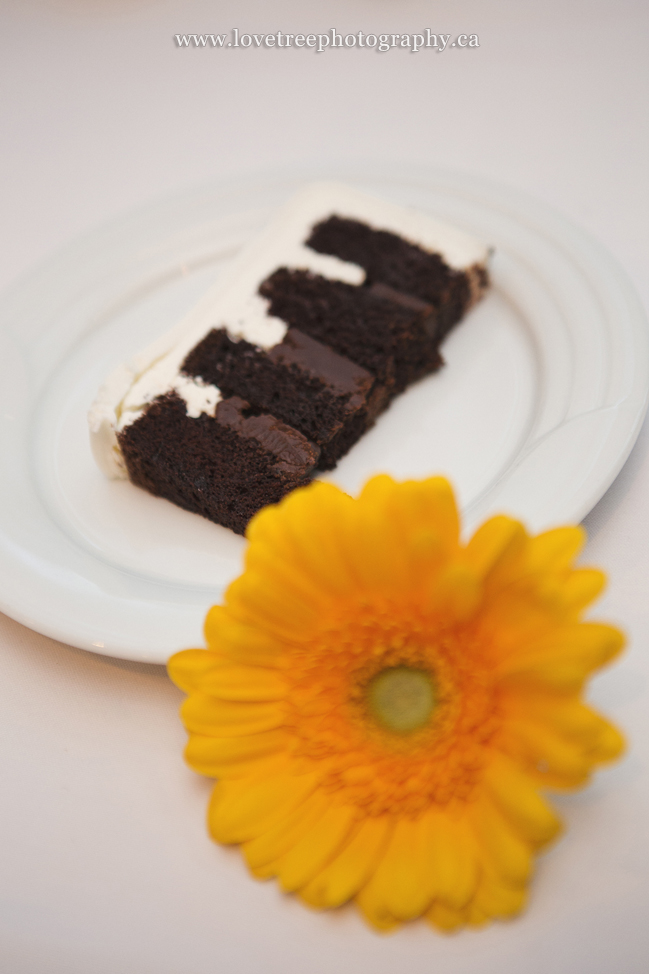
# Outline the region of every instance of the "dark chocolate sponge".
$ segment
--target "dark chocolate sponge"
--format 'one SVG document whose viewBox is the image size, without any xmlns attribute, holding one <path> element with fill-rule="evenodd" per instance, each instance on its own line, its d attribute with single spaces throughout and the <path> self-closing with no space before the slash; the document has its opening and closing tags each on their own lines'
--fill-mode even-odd
<svg viewBox="0 0 649 974">
<path fill-rule="evenodd" d="M 157 399 L 135 423 L 126 427 L 118 436 L 130 479 L 135 484 L 182 507 L 243 534 L 248 521 L 261 507 L 278 501 L 291 490 L 308 482 L 319 458 L 319 448 L 296 431 L 267 414 L 247 415 L 249 403 L 234 397 L 218 402 L 215 417 L 203 414 L 197 418 L 187 417 L 185 402 L 174 393 Z"/>
</svg>

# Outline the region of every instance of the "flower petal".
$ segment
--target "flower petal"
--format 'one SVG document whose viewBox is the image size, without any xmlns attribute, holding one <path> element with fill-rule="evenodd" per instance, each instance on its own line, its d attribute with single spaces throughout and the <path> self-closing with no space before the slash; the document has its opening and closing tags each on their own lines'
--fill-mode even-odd
<svg viewBox="0 0 649 974">
<path fill-rule="evenodd" d="M 431 867 L 427 822 L 423 816 L 416 820 L 405 818 L 397 819 L 384 852 L 374 873 L 368 883 L 369 893 L 386 913 L 399 920 L 409 920 L 421 915 L 432 902 L 434 878 Z"/>
<path fill-rule="evenodd" d="M 360 507 L 370 506 L 376 508 L 383 514 L 395 511 L 398 505 L 404 511 L 414 525 L 425 525 L 436 528 L 449 550 L 456 549 L 459 539 L 459 517 L 453 489 L 446 478 L 438 476 L 428 478 L 422 481 L 409 480 L 398 483 L 388 475 L 380 474 L 369 479 L 358 498 Z"/>
<path fill-rule="evenodd" d="M 249 703 L 226 701 L 201 693 L 196 693 L 186 699 L 181 707 L 181 716 L 188 731 L 207 736 L 219 736 L 230 737 L 260 733 L 278 728 L 283 724 L 284 718 L 281 709 L 276 702 L 260 703 Z"/>
<path fill-rule="evenodd" d="M 277 819 L 266 829 L 255 838 L 243 844 L 242 850 L 250 869 L 257 878 L 266 879 L 277 875 L 282 857 L 311 829 L 324 814 L 329 806 L 329 797 L 322 789 L 316 789 L 287 813 Z"/>
<path fill-rule="evenodd" d="M 226 663 L 214 667 L 203 677 L 201 688 L 203 692 L 222 700 L 249 702 L 263 701 L 275 701 L 283 699 L 287 692 L 287 683 L 273 669 L 254 666 L 244 666 Z"/>
<path fill-rule="evenodd" d="M 578 744 L 561 737 L 549 727 L 530 719 L 524 720 L 509 720 L 507 728 L 507 736 L 513 744 L 513 751 L 524 757 L 540 776 L 547 774 L 553 776 L 553 781 L 560 780 L 564 787 L 575 787 L 581 785 L 587 781 L 592 770 L 593 763 Z"/>
<path fill-rule="evenodd" d="M 388 517 L 385 508 L 388 497 L 366 496 L 366 504 L 359 504 L 356 531 L 358 543 L 352 555 L 355 570 L 365 590 L 384 592 L 407 591 L 411 583 L 408 567 L 408 560 L 398 522 L 392 517 Z M 374 478 L 371 484 L 375 484 L 375 489 L 367 493 L 377 495 L 379 482 L 384 482 L 390 496 L 395 486 L 390 478 Z"/>
<path fill-rule="evenodd" d="M 364 918 L 371 927 L 380 932 L 389 932 L 400 926 L 400 921 L 390 914 L 385 907 L 382 891 L 375 886 L 371 880 L 356 894 L 355 902 Z"/>
<path fill-rule="evenodd" d="M 410 481 L 398 483 L 386 475 L 380 475 L 369 480 L 359 498 L 356 525 L 356 541 L 349 554 L 357 575 L 366 589 L 406 592 L 422 583 L 447 558 L 458 549 L 459 525 L 457 510 L 451 486 L 444 478 L 436 477 L 422 482 Z"/>
<path fill-rule="evenodd" d="M 365 820 L 339 854 L 301 890 L 300 897 L 310 905 L 317 908 L 328 908 L 340 906 L 354 896 L 366 882 L 380 857 L 389 835 L 392 823 L 390 818 L 384 815 Z"/>
<path fill-rule="evenodd" d="M 464 910 L 457 909 L 450 907 L 443 902 L 439 901 L 435 901 L 430 908 L 426 915 L 428 922 L 442 932 L 449 933 L 453 932 L 462 926 L 466 923 L 466 914 Z"/>
<path fill-rule="evenodd" d="M 518 557 L 527 543 L 527 536 L 522 524 L 512 518 L 500 515 L 491 518 L 478 528 L 468 543 L 464 552 L 464 558 L 466 562 L 480 578 L 485 577 L 504 558 L 511 558 L 512 554 Z"/>
<path fill-rule="evenodd" d="M 532 642 L 517 652 L 510 655 L 501 662 L 499 670 L 509 683 L 540 684 L 560 690 L 578 689 L 590 672 L 603 666 L 620 652 L 624 644 L 624 636 L 620 631 L 609 625 L 593 623 L 577 623 L 567 626 L 557 627 L 542 638 Z"/>
<path fill-rule="evenodd" d="M 265 667 L 279 667 L 287 647 L 286 641 L 279 641 L 264 629 L 240 623 L 224 606 L 213 606 L 208 612 L 205 623 L 205 631 L 206 639 L 211 649 L 220 654 L 221 658 L 241 663 L 243 665 L 257 665 Z"/>
<path fill-rule="evenodd" d="M 570 568 L 586 541 L 586 532 L 580 526 L 568 526 L 554 529 L 544 532 L 530 539 L 528 551 L 528 562 L 531 569 L 536 572 L 561 571 Z"/>
<path fill-rule="evenodd" d="M 188 764 L 199 773 L 213 777 L 236 777 L 253 773 L 253 766 L 259 761 L 286 751 L 288 738 L 283 730 L 273 730 L 266 732 L 237 737 L 214 737 L 195 734 L 191 735 L 185 751 L 185 758 Z"/>
<path fill-rule="evenodd" d="M 437 810 L 429 817 L 431 823 L 429 840 L 431 844 L 431 854 L 435 893 L 439 901 L 453 909 L 460 909 L 466 905 L 474 893 L 478 877 L 475 844 L 472 834 L 465 819 L 458 819 L 445 810 Z"/>
<path fill-rule="evenodd" d="M 623 753 L 625 746 L 624 737 L 612 724 L 585 703 L 576 694 L 526 693 L 519 693 L 505 703 L 507 713 L 519 719 L 533 719 L 537 723 L 544 724 L 561 737 L 581 748 L 585 756 L 592 762 L 608 761 L 618 757 Z"/>
<path fill-rule="evenodd" d="M 467 910 L 467 920 L 470 925 L 481 926 L 491 918 L 509 918 L 515 916 L 524 909 L 527 899 L 527 891 L 524 885 L 511 885 L 498 881 L 487 873 L 483 873 L 475 896 Z"/>
<path fill-rule="evenodd" d="M 562 609 L 577 612 L 584 608 L 600 594 L 606 583 L 606 576 L 602 571 L 595 569 L 584 568 L 573 571 L 560 587 L 556 595 L 557 602 Z"/>
<path fill-rule="evenodd" d="M 304 800 L 316 788 L 316 780 L 314 775 L 295 776 L 288 774 L 276 774 L 256 780 L 245 779 L 223 780 L 216 785 L 213 791 L 208 814 L 208 822 L 212 836 L 217 841 L 227 844 L 246 842 L 261 834 L 270 827 L 278 816 L 286 815 Z"/>
<path fill-rule="evenodd" d="M 319 592 L 334 596 L 347 596 L 357 583 L 346 555 L 346 541 L 350 532 L 348 523 L 355 511 L 355 502 L 332 484 L 316 482 L 307 488 L 294 491 L 278 505 L 263 510 L 249 523 L 247 535 L 251 543 L 248 557 L 255 558 L 257 549 L 273 555 L 280 562 L 294 567 L 295 571 Z"/>
<path fill-rule="evenodd" d="M 249 547 L 246 561 L 248 572 L 257 576 L 265 582 L 274 593 L 282 593 L 282 599 L 292 604 L 305 606 L 309 612 L 319 606 L 321 611 L 331 604 L 332 596 L 297 565 L 278 559 L 275 552 L 267 546 L 258 543 Z"/>
<path fill-rule="evenodd" d="M 349 805 L 330 805 L 323 815 L 303 837 L 282 857 L 277 874 L 280 885 L 285 892 L 294 891 L 307 884 L 322 868 L 328 864 L 343 844 L 350 832 L 356 815 L 356 809 Z"/>
<path fill-rule="evenodd" d="M 204 677 L 222 660 L 215 652 L 203 649 L 189 649 L 174 654 L 167 663 L 167 670 L 171 679 L 179 688 L 187 693 L 200 689 Z"/>
<path fill-rule="evenodd" d="M 553 839 L 561 831 L 561 823 L 547 802 L 543 799 L 532 781 L 509 760 L 503 756 L 496 755 L 484 773 L 484 781 L 494 802 L 512 825 L 525 840 L 539 847 Z"/>
<path fill-rule="evenodd" d="M 318 605 L 311 604 L 283 587 L 280 583 L 257 571 L 249 570 L 230 584 L 225 594 L 227 608 L 239 620 L 263 631 L 266 630 L 277 639 L 301 642 L 313 630 L 319 618 Z"/>
<path fill-rule="evenodd" d="M 474 614 L 480 603 L 482 596 L 482 584 L 476 572 L 469 566 L 459 561 L 455 561 L 444 568 L 431 583 L 428 594 L 430 610 L 446 623 L 463 622 L 467 620 Z"/>
<path fill-rule="evenodd" d="M 612 724 L 600 715 L 597 715 L 600 721 L 598 738 L 596 742 L 592 742 L 590 749 L 590 754 L 595 761 L 599 762 L 608 762 L 616 759 L 623 755 L 626 749 L 626 742 L 623 734 Z"/>
<path fill-rule="evenodd" d="M 501 881 L 514 885 L 524 884 L 528 879 L 531 872 L 531 851 L 529 846 L 521 840 L 515 831 L 491 801 L 483 795 L 469 809 L 468 815 L 482 855 L 492 867 L 494 873 Z"/>
</svg>

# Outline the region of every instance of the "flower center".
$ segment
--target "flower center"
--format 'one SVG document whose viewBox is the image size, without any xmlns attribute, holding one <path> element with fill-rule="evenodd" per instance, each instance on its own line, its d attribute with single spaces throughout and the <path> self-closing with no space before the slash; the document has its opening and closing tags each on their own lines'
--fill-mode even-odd
<svg viewBox="0 0 649 974">
<path fill-rule="evenodd" d="M 367 685 L 366 698 L 370 713 L 383 729 L 399 734 L 407 734 L 423 728 L 429 721 L 436 704 L 436 694 L 432 674 L 426 670 L 412 668 L 405 666 L 397 666 L 384 669 L 374 676 Z"/>
</svg>

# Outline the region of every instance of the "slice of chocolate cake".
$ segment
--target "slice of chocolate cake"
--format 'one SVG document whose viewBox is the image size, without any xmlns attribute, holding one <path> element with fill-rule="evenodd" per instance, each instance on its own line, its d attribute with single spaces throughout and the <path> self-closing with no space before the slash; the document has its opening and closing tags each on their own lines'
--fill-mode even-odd
<svg viewBox="0 0 649 974">
<path fill-rule="evenodd" d="M 90 412 L 91 442 L 98 464 L 110 477 L 129 477 L 135 484 L 241 533 L 254 512 L 307 480 L 315 469 L 330 469 L 376 419 L 394 395 L 441 365 L 439 343 L 487 286 L 486 247 L 466 235 L 426 217 L 335 184 L 316 184 L 300 193 L 266 231 L 239 255 L 228 274 L 172 332 L 111 375 Z"/>
<path fill-rule="evenodd" d="M 204 412 L 195 418 L 188 415 L 185 401 L 175 392 L 156 399 L 137 422 L 127 425 L 118 437 L 129 478 L 134 484 L 242 534 L 254 513 L 266 504 L 276 502 L 292 489 L 308 482 L 318 459 L 319 449 L 296 430 L 280 422 L 272 415 L 258 414 L 242 399 L 234 397 L 217 402 L 213 416 Z"/>
</svg>

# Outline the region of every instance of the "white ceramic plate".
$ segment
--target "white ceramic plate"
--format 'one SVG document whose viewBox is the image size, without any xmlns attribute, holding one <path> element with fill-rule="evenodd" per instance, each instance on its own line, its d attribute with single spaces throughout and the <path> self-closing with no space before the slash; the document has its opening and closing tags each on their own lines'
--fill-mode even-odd
<svg viewBox="0 0 649 974">
<path fill-rule="evenodd" d="M 4 469 L 0 484 L 0 608 L 29 627 L 84 649 L 158 664 L 178 649 L 200 643 L 204 613 L 240 571 L 244 542 L 232 533 L 123 482 L 107 482 L 92 463 L 85 414 L 105 373 L 176 322 L 240 247 L 303 182 L 326 174 L 449 221 L 495 245 L 492 292 L 451 335 L 443 347 L 447 367 L 404 393 L 329 477 L 353 494 L 371 474 L 385 470 L 398 478 L 444 473 L 454 481 L 468 526 L 501 509 L 516 514 L 534 530 L 563 522 L 579 521 L 605 492 L 629 454 L 645 414 L 649 386 L 649 345 L 646 319 L 630 285 L 610 257 L 590 239 L 539 204 L 499 186 L 470 177 L 400 167 L 395 170 L 362 170 L 231 181 L 151 206 L 73 244 L 7 293 L 0 303 L 0 435 Z"/>
</svg>

